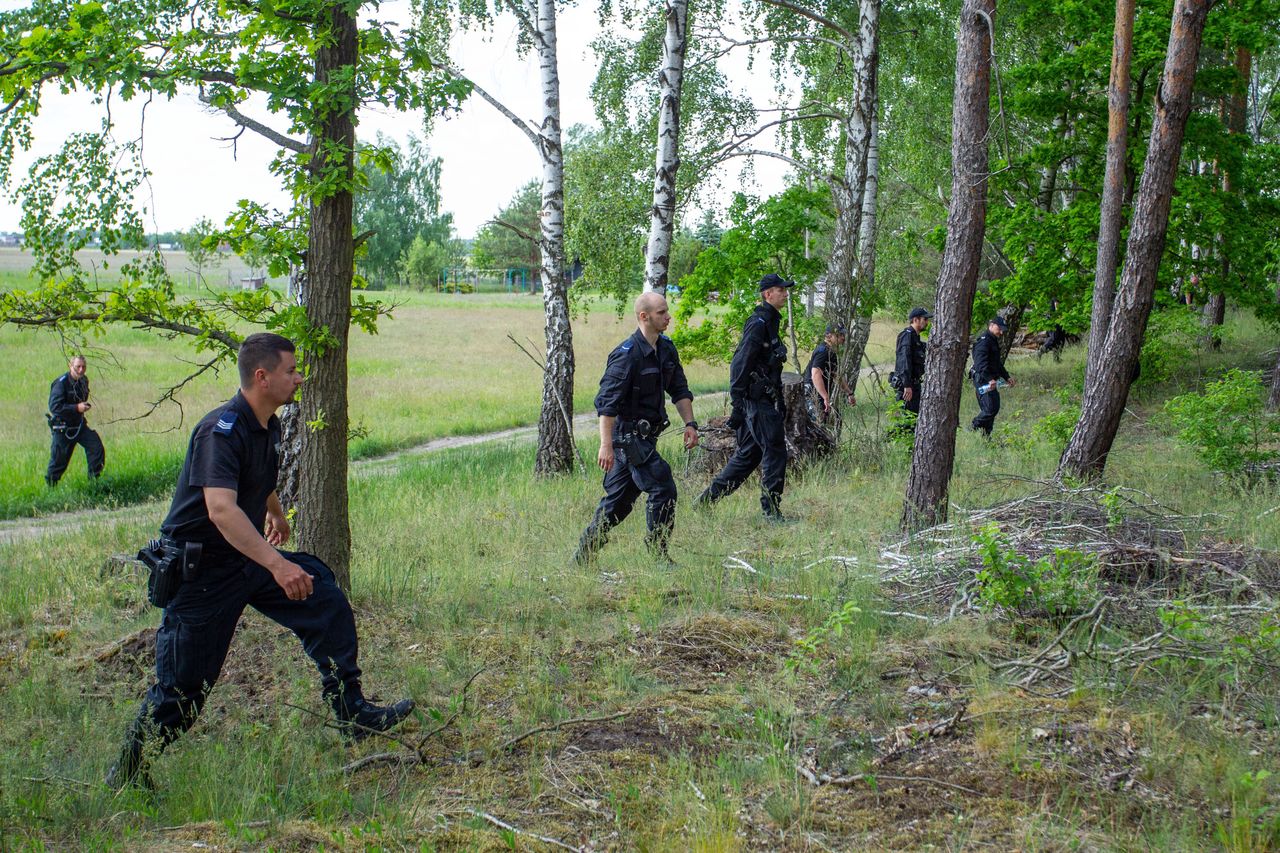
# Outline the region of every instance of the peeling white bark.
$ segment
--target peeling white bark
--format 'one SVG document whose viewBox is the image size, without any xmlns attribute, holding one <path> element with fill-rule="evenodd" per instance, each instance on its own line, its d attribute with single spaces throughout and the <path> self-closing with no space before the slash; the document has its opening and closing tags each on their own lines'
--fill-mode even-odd
<svg viewBox="0 0 1280 853">
<path fill-rule="evenodd" d="M 680 100 L 687 40 L 688 0 L 669 0 L 664 5 L 666 32 L 664 43 L 663 65 L 659 75 L 660 92 L 658 132 L 650 232 L 646 253 L 645 290 L 664 294 L 668 283 L 670 256 L 673 238 L 674 217 L 677 205 L 676 192 L 676 178 L 679 167 Z"/>
</svg>

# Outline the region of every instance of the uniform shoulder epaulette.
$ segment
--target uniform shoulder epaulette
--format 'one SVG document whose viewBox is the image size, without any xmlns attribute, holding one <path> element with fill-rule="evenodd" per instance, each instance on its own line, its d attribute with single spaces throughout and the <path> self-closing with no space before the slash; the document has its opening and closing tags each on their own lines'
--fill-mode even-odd
<svg viewBox="0 0 1280 853">
<path fill-rule="evenodd" d="M 619 347 L 622 351 L 630 351 L 633 345 L 634 341 L 630 338 L 620 344 Z"/>
<path fill-rule="evenodd" d="M 213 429 L 214 432 L 225 435 L 231 435 L 239 413 L 236 409 L 226 409 L 219 413 L 219 418 Z"/>
</svg>

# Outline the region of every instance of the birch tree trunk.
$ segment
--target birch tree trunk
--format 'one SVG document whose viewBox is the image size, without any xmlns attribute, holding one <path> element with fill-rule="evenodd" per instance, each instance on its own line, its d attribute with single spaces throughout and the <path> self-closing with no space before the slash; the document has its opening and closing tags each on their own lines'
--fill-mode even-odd
<svg viewBox="0 0 1280 853">
<path fill-rule="evenodd" d="M 841 375 L 851 388 L 855 388 L 871 329 L 871 314 L 860 306 L 867 304 L 867 295 L 875 290 L 876 233 L 878 207 L 878 92 L 873 100 L 871 130 L 868 149 L 867 168 L 863 191 L 861 224 L 859 240 L 859 258 L 858 285 L 852 321 L 848 326 L 848 341 L 845 356 L 838 365 Z M 843 395 L 839 395 L 839 403 L 843 405 Z"/>
<path fill-rule="evenodd" d="M 664 41 L 663 65 L 659 75 L 660 84 L 658 130 L 651 225 L 646 254 L 645 290 L 665 294 L 668 283 L 670 257 L 673 235 L 674 215 L 677 207 L 676 180 L 679 165 L 680 102 L 687 37 L 688 0 L 668 0 L 665 4 L 666 35 Z"/>
<path fill-rule="evenodd" d="M 926 361 L 925 379 L 902 518 L 904 529 L 914 529 L 946 520 L 949 484 L 954 465 L 955 439 L 976 286 L 985 230 L 989 161 L 987 145 L 992 36 L 996 0 L 965 0 L 959 24 L 953 117 L 952 186 L 946 243 L 939 278 L 935 319 Z"/>
<path fill-rule="evenodd" d="M 320 353 L 306 353 L 310 374 L 300 400 L 300 417 L 304 422 L 324 425 L 304 429 L 301 442 L 298 511 L 295 520 L 298 547 L 316 555 L 331 567 L 343 589 L 349 589 L 351 539 L 348 518 L 348 416 L 347 363 L 351 313 L 351 289 L 354 269 L 353 200 L 348 188 L 311 200 L 304 306 L 309 323 L 328 330 L 334 341 Z M 328 31 L 316 53 L 315 79 L 318 86 L 342 85 L 348 97 L 330 99 L 330 113 L 318 117 L 320 128 L 312 143 L 312 155 L 317 169 L 346 176 L 341 186 L 348 187 L 353 176 L 354 124 L 356 97 L 354 78 L 347 74 L 356 64 L 358 53 L 357 21 L 343 4 L 330 4 L 321 31 Z"/>
<path fill-rule="evenodd" d="M 1109 107 L 1108 139 L 1103 194 L 1101 204 L 1099 237 L 1096 261 L 1085 386 L 1091 385 L 1099 369 L 1114 302 L 1116 272 L 1126 184 L 1127 130 L 1135 1 L 1131 0 L 1116 0 L 1111 77 L 1108 91 Z"/>
<path fill-rule="evenodd" d="M 555 0 L 536 0 L 536 34 L 542 92 L 542 118 L 537 143 L 543 164 L 543 174 L 540 246 L 545 322 L 546 359 L 535 465 L 535 474 L 546 475 L 566 472 L 572 469 L 574 454 L 572 430 L 574 358 L 564 265 L 564 175 L 562 143 Z"/>
<path fill-rule="evenodd" d="M 831 183 L 836 214 L 831 250 L 826 270 L 826 314 L 831 321 L 851 326 L 855 315 L 855 268 L 859 254 L 864 188 L 875 103 L 875 77 L 878 64 L 878 35 L 881 0 L 864 0 L 860 5 L 860 23 L 858 39 L 847 47 L 853 59 L 854 91 L 843 124 L 845 159 L 843 180 Z"/>
<path fill-rule="evenodd" d="M 1210 0 L 1176 0 L 1164 72 L 1155 101 L 1155 115 L 1126 250 L 1125 262 L 1107 337 L 1092 382 L 1086 384 L 1080 418 L 1059 462 L 1058 477 L 1092 478 L 1102 475 L 1122 417 L 1152 305 L 1159 264 L 1164 249 L 1173 187 L 1181 151 L 1205 20 Z"/>
</svg>

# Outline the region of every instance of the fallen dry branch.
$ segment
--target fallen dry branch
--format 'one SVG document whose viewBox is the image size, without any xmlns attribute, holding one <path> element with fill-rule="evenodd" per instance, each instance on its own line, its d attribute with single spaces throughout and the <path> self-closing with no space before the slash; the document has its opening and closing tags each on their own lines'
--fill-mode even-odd
<svg viewBox="0 0 1280 853">
<path fill-rule="evenodd" d="M 518 835 L 530 838 L 555 847 L 577 853 L 582 849 L 572 846 L 553 838 L 521 829 L 488 813 L 472 809 L 470 813 L 503 830 Z"/>
<path fill-rule="evenodd" d="M 634 713 L 634 709 L 630 709 L 603 716 L 574 718 L 553 723 L 534 727 L 506 741 L 491 752 L 488 758 L 473 760 L 473 766 L 477 766 L 487 760 L 510 750 L 525 740 L 538 734 L 559 730 L 566 727 L 594 723 L 611 721 L 627 717 Z"/>
<path fill-rule="evenodd" d="M 797 765 L 795 770 L 814 786 L 827 786 L 848 788 L 863 785 L 874 788 L 879 780 L 924 784 L 947 788 L 974 796 L 984 797 L 988 795 L 973 788 L 930 777 L 889 775 L 875 773 L 835 776 L 825 773 L 815 772 L 801 765 Z"/>
</svg>

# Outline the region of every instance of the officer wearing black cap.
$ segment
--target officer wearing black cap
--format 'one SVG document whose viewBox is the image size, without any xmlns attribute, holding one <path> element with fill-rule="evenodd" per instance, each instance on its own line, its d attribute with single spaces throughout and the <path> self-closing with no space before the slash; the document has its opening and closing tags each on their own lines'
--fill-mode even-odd
<svg viewBox="0 0 1280 853">
<path fill-rule="evenodd" d="M 87 425 L 86 414 L 92 406 L 84 356 L 77 354 L 69 360 L 68 371 L 51 383 L 47 418 L 51 431 L 51 449 L 45 479 L 50 487 L 55 486 L 66 470 L 77 445 L 84 448 L 89 478 L 93 480 L 100 476 L 105 466 L 105 450 L 99 435 Z"/>
<path fill-rule="evenodd" d="M 673 532 L 677 491 L 670 466 L 656 450 L 657 437 L 668 424 L 663 393 L 670 397 L 684 423 L 684 447 L 689 450 L 698 444 L 698 425 L 693 415 L 692 398 L 674 343 L 663 334 L 671 319 L 667 302 L 660 293 L 644 293 L 634 302 L 638 330 L 610 353 L 595 402 L 601 437 L 598 464 L 604 472 L 604 494 L 573 558 L 580 566 L 591 562 L 607 540 L 609 531 L 629 515 L 641 492 L 648 493 L 646 545 L 654 555 L 669 563 L 668 543 Z"/>
<path fill-rule="evenodd" d="M 735 491 L 757 467 L 761 468 L 761 505 L 766 520 L 785 522 L 780 506 L 787 460 L 784 429 L 785 413 L 781 375 L 788 351 L 780 339 L 781 309 L 786 305 L 788 290 L 795 284 L 771 272 L 762 278 L 759 285 L 762 301 L 745 323 L 743 334 L 731 363 L 730 380 L 731 415 L 727 424 L 736 429 L 736 451 L 696 502 L 703 505 L 710 504 Z"/>
<path fill-rule="evenodd" d="M 835 323 L 827 325 L 823 341 L 814 351 L 803 375 L 809 413 L 814 423 L 823 424 L 835 414 L 831 401 L 833 387 L 838 381 L 850 406 L 856 403 L 854 393 L 843 378 L 838 378 L 838 350 L 846 341 L 846 330 L 843 324 Z"/>
<path fill-rule="evenodd" d="M 1014 381 L 1004 367 L 999 340 L 1007 329 L 1007 321 L 997 314 L 989 323 L 986 331 L 977 338 L 973 347 L 973 365 L 971 375 L 975 385 L 980 414 L 973 419 L 971 427 L 990 437 L 1001 403 L 998 389 L 1000 380 L 1014 386 Z"/>
<path fill-rule="evenodd" d="M 926 356 L 926 347 L 920 336 L 928 327 L 933 315 L 922 307 L 915 307 L 909 313 L 907 326 L 897 336 L 893 386 L 897 389 L 897 399 L 902 401 L 904 410 L 919 415 Z M 903 425 L 904 429 L 913 431 L 916 424 L 912 421 Z"/>
<path fill-rule="evenodd" d="M 293 343 L 277 334 L 259 333 L 244 339 L 238 354 L 241 390 L 227 403 L 203 417 L 193 432 L 169 513 L 161 528 L 162 538 L 138 554 L 152 569 L 152 601 L 165 609 L 156 637 L 156 680 L 147 691 L 118 761 L 108 773 L 107 784 L 116 789 L 140 777 L 146 785 L 145 760 L 181 735 L 194 723 L 219 675 L 242 611 L 248 604 L 295 633 L 320 672 L 323 693 L 346 736 L 354 740 L 395 726 L 414 709 L 411 699 L 384 708 L 368 702 L 362 693 L 354 615 L 330 568 L 309 554 L 276 550 L 289 539 L 290 527 L 275 492 L 281 434 L 275 410 L 291 400 L 304 379 L 297 369 Z M 160 597 L 158 577 L 174 576 L 170 555 L 180 560 L 180 585 Z"/>
</svg>

